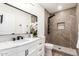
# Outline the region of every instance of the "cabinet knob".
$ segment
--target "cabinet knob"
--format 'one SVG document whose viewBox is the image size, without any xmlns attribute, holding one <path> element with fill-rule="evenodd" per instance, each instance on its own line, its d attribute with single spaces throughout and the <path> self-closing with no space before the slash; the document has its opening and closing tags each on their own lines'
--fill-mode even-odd
<svg viewBox="0 0 79 59">
<path fill-rule="evenodd" d="M 6 53 L 1 53 L 0 55 L 2 56 L 6 56 L 8 54 Z"/>
<path fill-rule="evenodd" d="M 42 43 L 39 43 L 40 46 Z"/>
<path fill-rule="evenodd" d="M 41 49 L 43 48 L 39 49 L 39 51 L 43 50 Z"/>
</svg>

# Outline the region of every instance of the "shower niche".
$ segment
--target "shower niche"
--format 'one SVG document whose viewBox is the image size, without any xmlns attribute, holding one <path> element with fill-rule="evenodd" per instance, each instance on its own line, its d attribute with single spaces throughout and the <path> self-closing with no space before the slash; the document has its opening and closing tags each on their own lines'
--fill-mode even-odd
<svg viewBox="0 0 79 59">
<path fill-rule="evenodd" d="M 65 22 L 60 22 L 56 24 L 58 25 L 57 26 L 58 30 L 62 30 L 65 29 Z"/>
</svg>

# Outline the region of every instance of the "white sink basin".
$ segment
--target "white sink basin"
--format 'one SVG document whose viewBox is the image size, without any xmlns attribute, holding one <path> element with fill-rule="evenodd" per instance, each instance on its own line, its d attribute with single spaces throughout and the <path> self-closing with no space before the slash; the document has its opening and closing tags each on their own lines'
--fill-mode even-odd
<svg viewBox="0 0 79 59">
<path fill-rule="evenodd" d="M 11 41 L 3 42 L 0 43 L 0 50 L 3 49 L 11 48 L 14 47 L 18 46 L 32 42 L 36 40 L 38 40 L 38 38 L 26 38 L 19 40 L 15 41 Z"/>
</svg>

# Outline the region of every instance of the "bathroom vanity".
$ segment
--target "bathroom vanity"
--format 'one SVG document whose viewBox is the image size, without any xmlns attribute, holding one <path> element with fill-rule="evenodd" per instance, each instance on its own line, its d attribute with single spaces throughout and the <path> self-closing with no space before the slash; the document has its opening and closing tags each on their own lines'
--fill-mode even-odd
<svg viewBox="0 0 79 59">
<path fill-rule="evenodd" d="M 0 43 L 0 55 L 3 56 L 43 56 L 44 54 L 44 39 L 40 38 L 24 38 L 23 40 L 15 41 L 9 41 Z"/>
<path fill-rule="evenodd" d="M 5 4 L 0 4 L 0 6 L 1 10 L 0 8 L 2 19 L 1 18 L 0 29 L 1 27 L 0 32 L 0 55 L 3 56 L 43 56 L 44 54 L 44 41 L 46 41 L 42 38 L 37 38 L 39 37 L 38 32 L 39 34 L 38 27 L 39 23 L 38 22 L 38 18 L 37 16 L 27 12 L 27 11 L 24 10 L 20 8 L 18 8 L 14 6 L 7 3 L 3 3 Z M 25 38 L 25 37 L 29 37 L 30 38 Z"/>
</svg>

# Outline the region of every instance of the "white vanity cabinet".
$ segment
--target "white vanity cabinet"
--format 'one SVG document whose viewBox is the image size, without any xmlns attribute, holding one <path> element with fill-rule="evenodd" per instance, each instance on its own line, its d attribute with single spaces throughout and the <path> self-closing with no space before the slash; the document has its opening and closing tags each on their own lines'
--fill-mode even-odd
<svg viewBox="0 0 79 59">
<path fill-rule="evenodd" d="M 6 49 L 1 50 L 0 53 L 1 56 L 43 56 L 44 54 L 44 40 L 42 39 L 39 39 L 35 40 L 31 42 L 18 46 Z"/>
<path fill-rule="evenodd" d="M 7 49 L 4 50 L 0 52 L 0 55 L 3 56 L 24 56 L 25 54 L 26 49 L 27 51 L 27 47 L 22 45 L 22 46 L 15 47 Z"/>
</svg>

